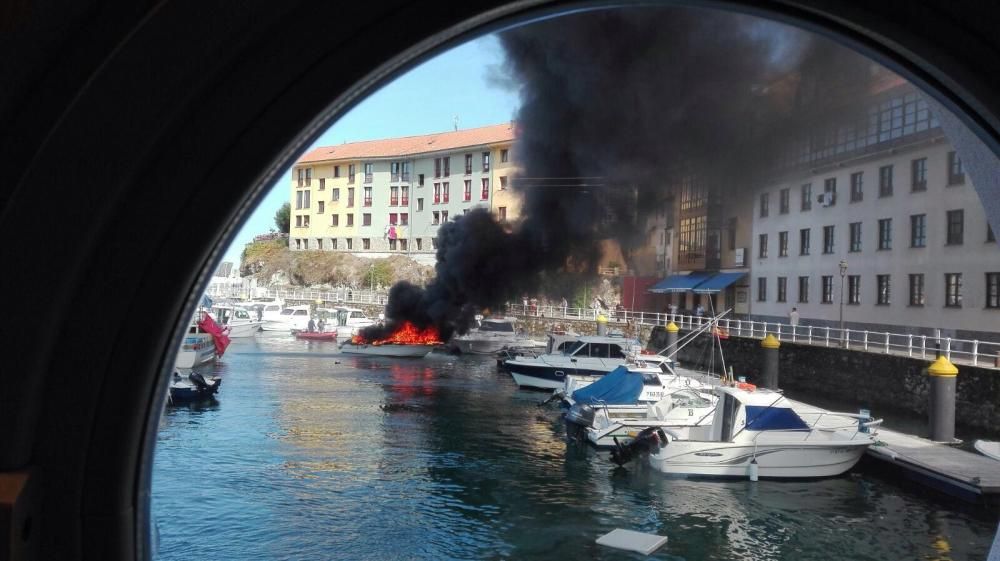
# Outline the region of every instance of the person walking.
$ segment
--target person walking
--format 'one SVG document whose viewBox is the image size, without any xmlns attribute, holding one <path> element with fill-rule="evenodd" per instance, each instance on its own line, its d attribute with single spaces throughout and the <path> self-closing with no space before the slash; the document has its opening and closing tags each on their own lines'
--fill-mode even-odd
<svg viewBox="0 0 1000 561">
<path fill-rule="evenodd" d="M 565 297 L 562 297 L 560 304 L 560 305 L 562 309 L 562 314 L 563 318 L 565 318 L 567 313 L 568 307 L 568 302 Z"/>
<path fill-rule="evenodd" d="M 799 323 L 799 314 L 797 308 L 793 307 L 791 312 L 789 314 L 789 323 L 794 329 Z"/>
<path fill-rule="evenodd" d="M 316 324 L 314 319 L 315 318 L 311 317 L 310 318 L 307 325 L 307 331 L 311 333 L 316 331 Z"/>
</svg>

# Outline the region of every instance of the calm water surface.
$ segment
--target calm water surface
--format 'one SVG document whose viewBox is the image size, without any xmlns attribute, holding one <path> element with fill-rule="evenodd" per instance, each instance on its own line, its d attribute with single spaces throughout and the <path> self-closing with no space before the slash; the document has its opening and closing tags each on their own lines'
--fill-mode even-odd
<svg viewBox="0 0 1000 561">
<path fill-rule="evenodd" d="M 605 453 L 567 442 L 558 408 L 537 406 L 546 394 L 518 391 L 509 375 L 498 371 L 493 359 L 432 354 L 424 360 L 353 357 L 338 354 L 335 344 L 299 342 L 283 334 L 261 334 L 255 339 L 234 341 L 215 373 L 224 378 L 218 402 L 199 406 L 168 407 L 162 419 L 154 469 L 153 504 L 160 560 L 341 559 L 643 559 L 647 557 L 595 545 L 595 538 L 618 527 L 667 535 L 670 541 L 652 558 L 685 560 L 772 559 L 986 559 L 996 526 L 994 518 L 863 472 L 815 482 L 694 481 L 667 477 L 643 466 L 615 470 Z"/>
</svg>

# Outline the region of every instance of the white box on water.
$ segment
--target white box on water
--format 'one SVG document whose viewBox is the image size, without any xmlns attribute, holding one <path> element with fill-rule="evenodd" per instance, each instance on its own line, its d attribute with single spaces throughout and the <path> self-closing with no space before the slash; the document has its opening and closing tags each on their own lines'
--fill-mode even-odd
<svg viewBox="0 0 1000 561">
<path fill-rule="evenodd" d="M 639 532 L 623 529 L 616 529 L 600 537 L 596 540 L 598 544 L 620 549 L 639 552 L 645 555 L 649 555 L 661 547 L 667 542 L 668 538 L 664 536 Z"/>
</svg>

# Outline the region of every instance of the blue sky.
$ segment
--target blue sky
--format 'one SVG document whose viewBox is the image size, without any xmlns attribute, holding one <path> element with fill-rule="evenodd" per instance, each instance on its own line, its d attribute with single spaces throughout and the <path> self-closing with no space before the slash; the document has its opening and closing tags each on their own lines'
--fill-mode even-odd
<svg viewBox="0 0 1000 561">
<path fill-rule="evenodd" d="M 509 121 L 514 117 L 518 104 L 517 93 L 490 78 L 499 76 L 503 58 L 502 50 L 495 36 L 490 35 L 456 47 L 410 70 L 362 102 L 329 128 L 313 146 L 333 145 L 348 142 L 422 134 L 452 130 L 457 115 L 459 128 L 470 128 Z M 274 214 L 288 198 L 291 175 L 289 169 L 250 217 L 225 253 L 224 260 L 238 263 L 243 247 L 257 234 L 269 232 L 274 227 Z"/>
</svg>

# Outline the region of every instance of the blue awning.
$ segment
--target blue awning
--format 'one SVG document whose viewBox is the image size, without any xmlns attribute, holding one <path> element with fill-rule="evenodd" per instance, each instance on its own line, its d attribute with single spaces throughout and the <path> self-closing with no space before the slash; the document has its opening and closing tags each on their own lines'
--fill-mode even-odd
<svg viewBox="0 0 1000 561">
<path fill-rule="evenodd" d="M 703 272 L 694 272 L 683 275 L 672 275 L 665 278 L 649 289 L 649 292 L 658 293 L 683 292 L 693 289 L 701 283 L 709 279 L 713 273 Z"/>
<path fill-rule="evenodd" d="M 731 273 L 718 273 L 693 288 L 694 292 L 699 293 L 712 293 L 719 292 L 743 278 L 747 274 L 742 272 L 735 272 Z"/>
</svg>

